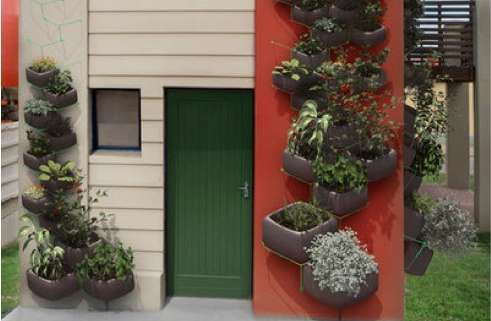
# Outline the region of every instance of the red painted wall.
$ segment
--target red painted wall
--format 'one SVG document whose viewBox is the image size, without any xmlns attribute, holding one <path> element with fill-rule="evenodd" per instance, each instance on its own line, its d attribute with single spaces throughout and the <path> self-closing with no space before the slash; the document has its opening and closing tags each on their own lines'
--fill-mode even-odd
<svg viewBox="0 0 491 321">
<path fill-rule="evenodd" d="M 300 276 L 299 267 L 265 251 L 261 244 L 262 235 L 261 221 L 270 212 L 295 199 L 305 199 L 309 197 L 308 187 L 281 173 L 281 154 L 286 145 L 287 133 L 293 113 L 289 107 L 289 96 L 272 88 L 271 71 L 281 60 L 289 58 L 289 50 L 299 34 L 306 30 L 289 20 L 289 7 L 271 0 L 256 0 L 256 65 L 255 142 L 255 185 L 253 303 L 255 313 L 259 315 L 287 315 L 332 318 L 337 320 L 337 311 L 312 299 L 300 291 Z M 342 314 L 343 320 L 403 320 L 404 285 L 403 262 L 403 181 L 402 160 L 400 156 L 398 171 L 391 177 L 369 185 L 369 206 L 361 212 L 343 221 L 343 225 L 350 226 L 359 233 L 359 239 L 368 245 L 369 251 L 375 255 L 380 267 L 380 286 L 378 292 L 367 301 L 344 310 Z M 387 1 L 385 24 L 389 29 L 389 36 L 386 44 L 391 51 L 385 69 L 392 84 L 394 96 L 402 97 L 403 91 L 403 1 Z M 402 104 L 389 115 L 394 120 L 402 124 Z"/>
<path fill-rule="evenodd" d="M 1 53 L 2 61 L 2 87 L 18 87 L 18 29 L 19 7 L 19 0 L 2 0 L 2 15 L 1 20 L 2 36 L 1 47 L 2 55 Z"/>
</svg>

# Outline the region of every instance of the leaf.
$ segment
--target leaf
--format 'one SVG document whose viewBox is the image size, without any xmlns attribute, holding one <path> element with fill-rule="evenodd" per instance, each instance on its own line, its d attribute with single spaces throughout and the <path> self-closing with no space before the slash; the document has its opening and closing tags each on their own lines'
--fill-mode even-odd
<svg viewBox="0 0 491 321">
<path fill-rule="evenodd" d="M 43 173 L 39 175 L 38 178 L 41 181 L 50 181 L 51 177 L 47 174 Z"/>
</svg>

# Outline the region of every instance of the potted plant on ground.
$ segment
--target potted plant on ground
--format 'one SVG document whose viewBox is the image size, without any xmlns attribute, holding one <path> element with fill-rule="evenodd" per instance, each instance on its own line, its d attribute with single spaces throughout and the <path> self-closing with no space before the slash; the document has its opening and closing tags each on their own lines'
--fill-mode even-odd
<svg viewBox="0 0 491 321">
<path fill-rule="evenodd" d="M 331 1 L 327 0 L 299 0 L 291 10 L 291 16 L 293 21 L 303 24 L 307 26 L 311 26 L 315 21 L 321 18 L 329 16 L 329 6 Z"/>
<path fill-rule="evenodd" d="M 359 0 L 336 0 L 330 9 L 330 16 L 334 18 L 338 21 L 347 24 L 352 24 L 356 21 L 357 15 L 358 17 Z"/>
<path fill-rule="evenodd" d="M 133 259 L 133 253 L 131 248 L 124 248 L 120 241 L 114 245 L 106 242 L 101 242 L 94 248 L 93 255 L 85 258 L 77 268 L 77 276 L 83 281 L 83 289 L 90 295 L 96 298 L 107 302 L 123 296 L 130 292 L 134 289 L 134 278 L 132 270 L 134 268 Z"/>
<path fill-rule="evenodd" d="M 45 100 L 35 99 L 31 99 L 26 102 L 24 109 L 24 116 L 26 123 L 33 127 L 40 129 L 43 129 L 59 121 L 59 116 L 56 112 L 56 108 L 51 104 Z"/>
<path fill-rule="evenodd" d="M 388 55 L 389 51 L 388 49 L 384 49 L 378 54 L 374 56 L 369 55 L 365 55 L 361 58 L 357 58 L 353 64 L 356 79 L 355 82 L 355 88 L 357 92 L 366 91 L 376 91 L 382 88 L 387 84 L 387 80 L 386 75 L 382 67 L 382 65 L 385 61 Z"/>
<path fill-rule="evenodd" d="M 384 9 L 380 0 L 364 0 L 354 27 L 351 34 L 351 41 L 356 44 L 362 46 L 371 47 L 384 42 L 386 35 L 386 29 L 382 24 L 382 17 L 384 13 Z"/>
<path fill-rule="evenodd" d="M 41 172 L 38 177 L 41 183 L 49 192 L 54 193 L 61 190 L 70 190 L 74 188 L 80 183 L 81 177 L 75 163 L 71 161 L 66 162 L 62 164 L 49 160 L 46 165 L 42 165 L 38 168 Z"/>
<path fill-rule="evenodd" d="M 314 182 L 316 178 L 312 168 L 312 163 L 317 157 L 324 140 L 324 134 L 329 126 L 331 118 L 329 114 L 322 114 L 317 112 L 317 104 L 313 101 L 307 101 L 301 110 L 298 119 L 294 121 L 288 134 L 288 145 L 283 154 L 283 170 L 290 175 L 304 182 L 309 183 Z"/>
<path fill-rule="evenodd" d="M 355 232 L 350 229 L 330 233 L 322 234 L 316 236 L 306 251 L 311 261 L 302 266 L 302 283 L 305 291 L 320 302 L 340 309 L 361 302 L 377 291 L 378 287 L 378 265 L 374 257 L 367 252 L 366 246 L 361 244 Z"/>
<path fill-rule="evenodd" d="M 70 122 L 70 118 L 61 118 L 55 123 L 52 123 L 46 130 L 47 135 L 49 143 L 51 149 L 57 151 L 71 147 L 77 143 L 77 137 L 73 130 Z"/>
<path fill-rule="evenodd" d="M 296 43 L 292 50 L 292 58 L 297 59 L 301 64 L 306 66 L 311 69 L 315 69 L 319 66 L 324 62 L 329 59 L 329 51 L 323 48 L 320 42 L 314 38 L 307 34 L 301 35 L 300 41 Z"/>
<path fill-rule="evenodd" d="M 57 70 L 53 78 L 45 89 L 44 94 L 46 98 L 50 103 L 58 108 L 62 108 L 76 103 L 78 99 L 76 90 L 72 84 L 73 79 L 69 70 L 65 70 L 63 71 Z"/>
<path fill-rule="evenodd" d="M 34 170 L 38 171 L 40 166 L 47 163 L 50 160 L 54 161 L 56 159 L 56 155 L 52 151 L 49 145 L 49 141 L 45 135 L 40 133 L 36 133 L 31 130 L 27 131 L 27 136 L 30 146 L 28 151 L 23 153 L 23 160 L 25 165 L 30 168 Z"/>
<path fill-rule="evenodd" d="M 23 215 L 21 219 L 25 225 L 19 230 L 19 236 L 26 238 L 23 245 L 23 251 L 27 248 L 32 241 L 36 244 L 30 255 L 30 268 L 26 271 L 27 283 L 32 292 L 39 296 L 48 300 L 58 300 L 71 295 L 79 289 L 78 283 L 74 274 L 65 272 L 63 265 L 63 258 L 64 252 L 62 248 L 53 245 L 49 231 L 42 229 L 38 229 L 27 215 Z"/>
<path fill-rule="evenodd" d="M 329 213 L 309 203 L 301 202 L 295 202 L 268 215 L 262 222 L 263 236 L 263 244 L 271 250 L 299 264 L 305 263 L 308 259 L 305 249 L 311 242 L 315 235 L 337 231 L 337 220 L 331 219 Z"/>
<path fill-rule="evenodd" d="M 302 65 L 297 59 L 292 59 L 289 61 L 283 61 L 280 65 L 275 67 L 272 73 L 273 84 L 279 89 L 286 92 L 293 92 L 307 85 L 307 83 L 310 79 L 309 78 L 310 73 L 306 66 Z"/>
<path fill-rule="evenodd" d="M 36 214 L 41 214 L 46 212 L 50 207 L 50 201 L 47 196 L 46 190 L 40 185 L 33 185 L 23 192 L 22 197 L 22 203 L 24 208 L 30 212 Z"/>
<path fill-rule="evenodd" d="M 332 18 L 322 18 L 314 22 L 312 28 L 312 37 L 318 40 L 322 43 L 324 47 L 328 48 L 340 46 L 348 41 L 348 32 L 345 25 L 338 22 Z"/>
<path fill-rule="evenodd" d="M 361 161 L 349 159 L 339 154 L 334 162 L 327 162 L 320 157 L 315 160 L 313 165 L 314 173 L 316 174 L 318 183 L 314 185 L 313 191 L 315 203 L 320 207 L 329 211 L 339 217 L 343 217 L 352 213 L 360 209 L 366 205 L 368 201 L 367 184 L 367 172 Z"/>
<path fill-rule="evenodd" d="M 29 82 L 34 85 L 40 87 L 46 87 L 52 80 L 56 72 L 56 63 L 54 59 L 50 57 L 42 57 L 33 61 L 33 64 L 26 69 L 26 77 Z"/>
</svg>

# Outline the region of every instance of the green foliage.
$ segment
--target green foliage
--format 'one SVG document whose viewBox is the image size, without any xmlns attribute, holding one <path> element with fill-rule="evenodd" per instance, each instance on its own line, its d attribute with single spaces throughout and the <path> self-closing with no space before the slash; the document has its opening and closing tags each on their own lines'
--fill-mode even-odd
<svg viewBox="0 0 491 321">
<path fill-rule="evenodd" d="M 339 23 L 333 18 L 328 18 L 324 17 L 315 21 L 312 27 L 313 30 L 332 33 L 336 32 L 340 32 L 344 30 L 345 26 L 344 25 Z"/>
<path fill-rule="evenodd" d="M 405 28 L 404 32 L 405 50 L 406 55 L 414 51 L 421 42 L 422 31 L 418 28 L 418 23 L 417 19 L 423 15 L 423 4 L 421 0 L 404 0 L 404 24 Z"/>
<path fill-rule="evenodd" d="M 385 12 L 385 10 L 382 5 L 381 0 L 363 0 L 362 4 L 355 26 L 359 29 L 365 31 L 374 31 L 380 27 L 382 18 Z"/>
<path fill-rule="evenodd" d="M 51 154 L 52 151 L 51 151 L 47 137 L 44 134 L 38 133 L 33 132 L 35 131 L 29 130 L 25 133 L 27 133 L 27 137 L 29 142 L 29 148 L 28 153 L 36 157 L 42 157 Z"/>
<path fill-rule="evenodd" d="M 68 69 L 63 71 L 57 70 L 53 79 L 48 85 L 46 89 L 53 94 L 57 95 L 61 95 L 64 94 L 73 88 L 72 85 L 72 81 L 73 81 L 71 73 Z"/>
<path fill-rule="evenodd" d="M 308 55 L 313 55 L 318 54 L 324 51 L 320 42 L 308 34 L 305 34 L 301 36 L 300 41 L 295 44 L 294 49 L 298 52 Z"/>
<path fill-rule="evenodd" d="M 11 311 L 19 304 L 20 290 L 20 268 L 19 251 L 17 242 L 14 242 L 6 246 L 2 246 L 1 255 L 1 316 L 2 318 Z"/>
<path fill-rule="evenodd" d="M 313 162 L 313 169 L 318 179 L 319 184 L 331 190 L 341 193 L 356 190 L 360 190 L 367 185 L 367 172 L 365 166 L 358 160 L 351 160 L 343 156 L 338 155 L 336 161 L 333 163 L 326 162 L 320 157 Z"/>
<path fill-rule="evenodd" d="M 60 117 L 57 122 L 52 122 L 46 130 L 47 134 L 53 137 L 60 137 L 72 133 L 72 129 L 71 120 L 69 117 L 65 118 Z"/>
<path fill-rule="evenodd" d="M 39 200 L 46 196 L 46 190 L 40 185 L 33 185 L 24 191 L 24 195 L 25 195 L 33 199 Z"/>
<path fill-rule="evenodd" d="M 133 259 L 133 253 L 131 248 L 124 248 L 121 242 L 117 242 L 115 245 L 105 242 L 100 242 L 94 249 L 93 255 L 91 257 L 87 257 L 77 266 L 77 276 L 83 280 L 92 279 L 106 281 L 113 279 L 123 280 L 130 276 L 133 268 L 134 268 Z"/>
<path fill-rule="evenodd" d="M 287 76 L 296 81 L 298 81 L 309 74 L 309 72 L 306 66 L 300 64 L 300 62 L 296 59 L 292 59 L 289 61 L 282 61 L 280 66 L 275 66 L 275 67 L 272 73 Z"/>
<path fill-rule="evenodd" d="M 433 139 L 426 139 L 418 142 L 416 146 L 416 154 L 415 158 L 411 167 L 411 171 L 416 175 L 421 177 L 428 176 L 434 177 L 438 176 L 443 165 L 445 157 L 443 151 L 442 147 L 440 143 Z"/>
<path fill-rule="evenodd" d="M 79 174 L 79 170 L 76 168 L 76 164 L 72 161 L 68 161 L 62 164 L 49 160 L 46 165 L 42 165 L 38 168 L 41 172 L 38 178 L 42 182 L 46 182 L 52 180 L 56 180 L 61 182 L 74 183 L 78 183 L 81 178 Z"/>
<path fill-rule="evenodd" d="M 415 210 L 422 214 L 424 214 L 428 213 L 432 211 L 436 205 L 436 203 L 434 199 L 424 194 L 414 193 L 411 198 L 412 206 Z"/>
<path fill-rule="evenodd" d="M 26 102 L 26 103 L 24 107 L 24 111 L 30 113 L 38 115 L 42 115 L 46 116 L 49 112 L 53 112 L 57 109 L 50 103 L 44 100 L 38 99 L 31 99 Z"/>
<path fill-rule="evenodd" d="M 43 73 L 49 71 L 50 71 L 56 68 L 56 61 L 51 57 L 41 57 L 35 60 L 34 60 L 32 66 L 31 64 L 31 69 L 36 72 L 39 73 Z"/>
<path fill-rule="evenodd" d="M 292 230 L 301 232 L 303 231 L 307 231 L 313 228 L 330 219 L 329 213 L 309 203 L 301 202 L 297 202 L 287 208 L 277 216 L 272 218 L 280 224 Z"/>
<path fill-rule="evenodd" d="M 296 2 L 297 6 L 306 11 L 311 11 L 325 7 L 331 4 L 333 2 L 330 0 L 300 0 Z"/>
<path fill-rule="evenodd" d="M 37 275 L 42 278 L 50 280 L 60 280 L 65 274 L 63 266 L 63 259 L 64 253 L 63 249 L 57 246 L 54 246 L 49 231 L 45 229 L 39 229 L 37 225 L 32 220 L 29 215 L 23 215 L 21 218 L 22 226 L 19 231 L 19 237 L 25 238 L 22 249 L 25 250 L 30 243 L 34 242 L 35 246 L 30 255 L 30 263 L 32 271 Z"/>
</svg>

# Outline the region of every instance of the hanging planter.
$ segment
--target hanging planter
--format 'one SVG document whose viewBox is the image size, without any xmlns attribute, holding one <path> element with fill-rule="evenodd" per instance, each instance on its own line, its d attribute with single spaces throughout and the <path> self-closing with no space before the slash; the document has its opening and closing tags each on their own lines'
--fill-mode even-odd
<svg viewBox="0 0 491 321">
<path fill-rule="evenodd" d="M 413 239 L 417 239 L 420 234 L 422 229 L 424 225 L 424 216 L 420 213 L 411 207 L 405 206 L 404 213 L 404 235 L 409 238 Z"/>
<path fill-rule="evenodd" d="M 355 7 L 351 9 L 342 9 L 342 7 L 338 7 L 336 4 L 330 7 L 330 16 L 338 21 L 342 23 L 348 24 L 352 24 L 355 22 L 358 15 L 358 11 L 356 7 Z"/>
<path fill-rule="evenodd" d="M 415 133 L 415 122 L 417 114 L 417 113 L 416 109 L 407 105 L 404 105 L 404 134 L 409 136 L 410 137 L 414 137 Z"/>
<path fill-rule="evenodd" d="M 290 100 L 290 104 L 293 109 L 298 111 L 299 110 L 303 107 L 306 101 L 311 100 L 315 101 L 318 106 L 322 106 L 326 101 L 326 93 L 323 91 L 312 90 L 306 89 L 308 90 L 301 90 L 297 92 L 292 93 L 291 96 Z"/>
<path fill-rule="evenodd" d="M 67 297 L 71 295 L 79 290 L 79 286 L 75 274 L 71 273 L 67 274 L 59 280 L 50 280 L 42 278 L 37 275 L 30 269 L 26 272 L 27 282 L 28 286 L 30 290 L 38 296 L 48 300 L 53 301 L 61 299 Z"/>
<path fill-rule="evenodd" d="M 338 23 L 332 18 L 323 18 L 314 22 L 312 29 L 312 37 L 316 39 L 322 43 L 324 47 L 328 48 L 340 46 L 348 41 L 348 31 L 344 25 Z"/>
<path fill-rule="evenodd" d="M 372 182 L 380 180 L 391 175 L 395 170 L 397 166 L 397 152 L 393 149 L 389 149 L 387 153 L 380 157 L 373 159 L 366 159 L 365 162 L 367 168 L 367 172 L 368 182 Z"/>
<path fill-rule="evenodd" d="M 283 61 L 280 66 L 276 66 L 272 73 L 272 77 L 273 85 L 277 88 L 283 91 L 290 93 L 307 87 L 315 82 L 314 76 L 310 74 L 306 66 L 302 65 L 297 59 L 292 59 L 289 61 Z"/>
<path fill-rule="evenodd" d="M 41 173 L 38 178 L 43 186 L 51 193 L 55 193 L 58 191 L 63 191 L 70 190 L 76 187 L 79 183 L 81 178 L 78 171 L 75 167 L 75 163 L 70 161 L 63 164 L 60 164 L 53 161 L 47 161 L 49 162 L 45 165 L 40 166 Z"/>
<path fill-rule="evenodd" d="M 433 251 L 427 247 L 425 243 L 417 240 L 405 240 L 404 245 L 404 258 L 405 272 L 409 274 L 420 276 L 424 275 L 432 259 L 433 255 Z"/>
<path fill-rule="evenodd" d="M 27 189 L 22 195 L 22 204 L 25 209 L 32 213 L 38 214 L 45 213 L 50 207 L 51 202 L 47 197 L 45 189 L 42 186 L 34 185 Z"/>
<path fill-rule="evenodd" d="M 47 100 L 52 104 L 58 108 L 62 108 L 75 104 L 78 100 L 77 90 L 73 88 L 68 91 L 62 94 L 57 94 L 50 92 L 46 90 L 45 89 L 44 94 Z"/>
<path fill-rule="evenodd" d="M 404 193 L 406 197 L 409 196 L 418 191 L 422 183 L 422 177 L 415 175 L 410 169 L 406 168 L 404 172 Z"/>
<path fill-rule="evenodd" d="M 45 156 L 37 157 L 28 153 L 29 152 L 24 152 L 23 155 L 23 160 L 25 165 L 30 169 L 38 171 L 40 166 L 45 164 L 50 160 L 55 161 L 56 159 L 56 154 L 52 153 Z"/>
<path fill-rule="evenodd" d="M 416 155 L 416 150 L 412 147 L 405 145 L 404 146 L 404 165 L 406 168 L 410 168 L 413 162 Z"/>
<path fill-rule="evenodd" d="M 88 245 L 84 247 L 79 248 L 75 248 L 67 245 L 62 242 L 59 243 L 59 246 L 65 250 L 64 258 L 64 263 L 73 270 L 75 269 L 77 265 L 83 261 L 86 256 L 92 255 L 94 248 L 102 241 L 96 233 L 92 233 L 88 241 Z"/>
<path fill-rule="evenodd" d="M 118 298 L 130 293 L 135 287 L 133 274 L 127 276 L 124 280 L 117 279 L 113 279 L 106 281 L 90 279 L 83 282 L 83 288 L 86 293 L 95 298 L 100 300 L 107 301 L 111 301 Z"/>
<path fill-rule="evenodd" d="M 26 69 L 26 77 L 29 82 L 34 85 L 40 87 L 46 87 L 53 79 L 56 73 L 56 63 L 53 58 L 47 57 L 42 57 L 35 60 L 31 66 Z"/>
<path fill-rule="evenodd" d="M 72 80 L 71 72 L 67 70 L 63 71 L 57 70 L 54 77 L 46 89 L 43 90 L 44 95 L 47 100 L 53 105 L 58 108 L 62 108 L 76 103 L 78 99 L 76 89 L 72 85 L 73 78 Z"/>
<path fill-rule="evenodd" d="M 58 115 L 54 112 L 51 112 L 45 115 L 41 114 L 25 113 L 24 116 L 25 122 L 32 127 L 40 129 L 44 129 L 51 125 L 53 125 L 59 119 Z"/>
<path fill-rule="evenodd" d="M 316 181 L 316 177 L 313 171 L 312 165 L 311 161 L 308 160 L 300 156 L 296 155 L 292 153 L 287 150 L 285 150 L 283 154 L 283 170 L 288 174 L 298 179 L 303 182 L 308 183 L 312 183 Z"/>
<path fill-rule="evenodd" d="M 335 0 L 334 3 L 335 6 L 344 10 L 352 10 L 359 7 L 360 1 L 361 0 Z"/>
<path fill-rule="evenodd" d="M 356 190 L 345 192 L 338 192 L 330 190 L 318 184 L 315 184 L 313 190 L 314 198 L 320 207 L 333 213 L 338 217 L 343 217 L 351 214 L 366 206 L 368 202 L 368 194 L 366 185 L 360 191 Z"/>
<path fill-rule="evenodd" d="M 358 46 L 372 47 L 379 44 L 384 42 L 386 37 L 387 30 L 386 30 L 385 26 L 380 26 L 379 28 L 372 31 L 365 31 L 354 28 L 351 34 L 351 41 L 355 44 L 360 45 Z"/>
<path fill-rule="evenodd" d="M 305 252 L 305 248 L 309 246 L 315 235 L 322 234 L 329 232 L 335 232 L 337 229 L 337 221 L 334 219 L 329 219 L 328 213 L 316 208 L 311 204 L 300 202 L 296 202 L 278 210 L 268 215 L 262 222 L 263 238 L 263 242 L 266 247 L 282 256 L 299 264 L 307 262 L 308 258 Z M 295 226 L 294 219 L 295 215 L 302 215 L 304 222 L 308 218 L 312 220 L 308 225 L 299 227 Z"/>
<path fill-rule="evenodd" d="M 322 7 L 311 10 L 305 10 L 298 6 L 293 6 L 291 10 L 291 19 L 296 22 L 302 24 L 306 26 L 310 26 L 317 20 L 329 16 L 330 10 L 328 7 Z"/>
<path fill-rule="evenodd" d="M 56 151 L 62 150 L 68 148 L 77 144 L 77 137 L 75 133 L 71 132 L 72 133 L 68 133 L 61 136 L 48 136 L 49 144 L 50 148 Z"/>
<path fill-rule="evenodd" d="M 292 58 L 293 58 L 297 59 L 301 64 L 306 66 L 311 69 L 315 69 L 319 66 L 324 62 L 329 59 L 329 52 L 326 50 L 322 50 L 321 52 L 313 54 L 307 54 L 299 51 L 295 49 L 292 49 L 292 54 L 291 52 Z"/>
</svg>

